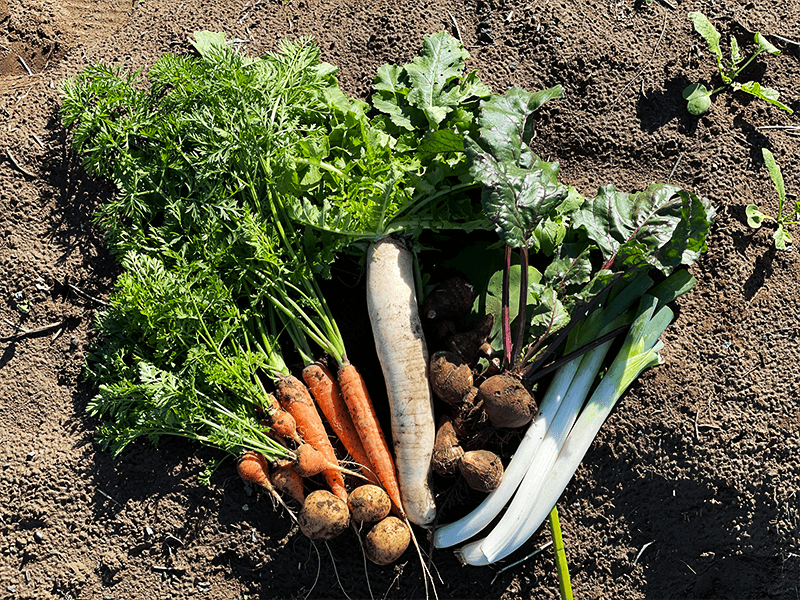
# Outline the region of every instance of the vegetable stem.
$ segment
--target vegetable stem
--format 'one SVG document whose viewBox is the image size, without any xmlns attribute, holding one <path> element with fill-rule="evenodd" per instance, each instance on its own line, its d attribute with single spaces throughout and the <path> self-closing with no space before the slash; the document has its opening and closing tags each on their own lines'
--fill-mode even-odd
<svg viewBox="0 0 800 600">
<path fill-rule="evenodd" d="M 549 524 L 553 541 L 553 546 L 560 593 L 562 600 L 573 600 L 573 595 L 571 585 L 570 577 L 558 514 L 557 507 L 554 505 L 548 516 Z"/>
</svg>

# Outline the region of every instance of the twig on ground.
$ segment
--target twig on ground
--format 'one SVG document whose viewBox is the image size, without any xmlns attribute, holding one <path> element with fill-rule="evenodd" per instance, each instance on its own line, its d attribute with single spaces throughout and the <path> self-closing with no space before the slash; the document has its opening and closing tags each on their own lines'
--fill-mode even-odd
<svg viewBox="0 0 800 600">
<path fill-rule="evenodd" d="M 105 306 L 109 306 L 107 302 L 101 299 L 92 296 L 71 284 L 66 284 L 68 288 L 72 290 L 84 298 L 95 302 Z"/>
<path fill-rule="evenodd" d="M 461 45 L 465 45 L 461 35 L 460 29 L 456 19 L 455 18 L 448 10 L 448 15 L 450 18 L 454 26 L 458 40 L 463 44 Z"/>
<path fill-rule="evenodd" d="M 57 322 L 33 329 L 29 330 L 8 320 L 3 318 L 5 322 L 17 330 L 16 334 L 9 336 L 0 337 L 0 340 L 6 341 L 26 336 L 34 335 L 40 333 L 63 326 L 63 322 Z"/>
<path fill-rule="evenodd" d="M 612 101 L 610 106 L 613 106 L 621 97 L 625 92 L 639 77 L 652 62 L 664 36 L 667 22 L 667 14 L 665 10 L 664 19 L 661 32 L 658 40 L 654 48 L 650 58 L 639 70 L 629 82 L 624 87 L 613 101 Z"/>
<path fill-rule="evenodd" d="M 764 130 L 768 129 L 779 130 L 800 130 L 800 126 L 791 126 L 771 125 L 766 126 L 760 126 L 755 129 Z"/>
<path fill-rule="evenodd" d="M 771 34 L 769 37 L 776 39 L 785 43 L 793 45 L 800 46 L 800 42 L 795 41 L 781 36 L 776 34 Z"/>
<path fill-rule="evenodd" d="M 645 550 L 647 548 L 654 543 L 655 543 L 655 540 L 654 540 L 643 545 L 641 549 L 639 551 L 634 561 L 634 564 L 636 564 L 641 556 Z"/>
<path fill-rule="evenodd" d="M 34 140 L 40 147 L 40 148 L 44 150 L 45 148 L 45 146 L 39 137 L 34 134 L 31 134 L 31 136 Z"/>
<path fill-rule="evenodd" d="M 25 175 L 29 177 L 35 178 L 38 176 L 33 173 L 27 170 L 23 167 L 20 164 L 13 155 L 10 150 L 6 149 L 6 153 L 8 157 L 14 166 L 21 172 Z"/>
<path fill-rule="evenodd" d="M 667 0 L 659 0 L 661 3 L 670 8 L 673 10 L 677 10 L 677 6 Z"/>
<path fill-rule="evenodd" d="M 490 583 L 490 587 L 499 575 L 501 573 L 520 564 L 525 561 L 541 552 L 546 549 L 553 544 L 552 540 L 547 542 L 526 556 L 522 558 L 517 561 L 506 566 L 496 572 L 494 577 Z"/>
<path fill-rule="evenodd" d="M 683 156 L 683 153 L 681 153 L 676 161 L 676 162 L 672 169 L 668 178 L 666 179 L 668 184 L 671 180 Z"/>
<path fill-rule="evenodd" d="M 34 74 L 25 61 L 21 55 L 17 55 L 17 57 L 20 62 L 26 70 L 29 76 L 33 78 Z"/>
</svg>

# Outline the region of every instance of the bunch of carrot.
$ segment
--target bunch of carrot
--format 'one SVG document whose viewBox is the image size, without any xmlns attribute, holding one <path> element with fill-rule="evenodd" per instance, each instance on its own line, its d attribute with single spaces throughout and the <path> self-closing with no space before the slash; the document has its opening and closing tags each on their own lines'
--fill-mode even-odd
<svg viewBox="0 0 800 600">
<path fill-rule="evenodd" d="M 288 438 L 296 443 L 294 462 L 276 461 L 271 470 L 265 457 L 254 451 L 244 453 L 238 461 L 238 472 L 244 480 L 260 485 L 274 495 L 277 490 L 283 491 L 302 504 L 305 497 L 302 479 L 322 474 L 332 493 L 345 502 L 348 497 L 343 475 L 351 472 L 340 465 L 322 418 L 323 414 L 331 429 L 360 468 L 364 478 L 386 489 L 398 515 L 404 517 L 393 459 L 362 376 L 353 365 L 347 364 L 340 369 L 336 378 L 323 363 L 313 363 L 304 368 L 302 376 L 306 383 L 291 375 L 281 377 L 277 383 L 275 397 L 282 410 L 273 414 L 271 429 L 284 443 Z"/>
</svg>

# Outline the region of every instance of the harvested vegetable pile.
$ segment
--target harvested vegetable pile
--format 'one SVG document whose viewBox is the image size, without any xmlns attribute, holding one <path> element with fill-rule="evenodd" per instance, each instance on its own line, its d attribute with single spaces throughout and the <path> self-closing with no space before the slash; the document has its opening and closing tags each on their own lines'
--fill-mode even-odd
<svg viewBox="0 0 800 600">
<path fill-rule="evenodd" d="M 164 55 L 144 77 L 99 64 L 64 84 L 62 116 L 88 173 L 113 180 L 119 194 L 96 215 L 123 268 L 109 307 L 97 322 L 101 340 L 88 359 L 88 371 L 99 392 L 88 409 L 102 420 L 99 440 L 117 455 L 137 436 L 183 435 L 236 457 L 242 478 L 262 486 L 293 515 L 308 538 L 327 540 L 345 532 L 352 521 L 377 524 L 363 529 L 367 557 L 378 565 L 397 561 L 412 540 L 410 524 L 433 528 L 436 547 L 459 545 L 483 530 L 509 504 L 490 535 L 458 550 L 465 563 L 489 564 L 520 547 L 547 517 L 614 403 L 644 368 L 658 363 L 659 336 L 673 316 L 665 305 L 692 286 L 683 268 L 701 255 L 714 210 L 703 198 L 661 183 L 631 195 L 606 186 L 591 200 L 558 182 L 558 164 L 545 162 L 530 150 L 535 110 L 562 94 L 560 87 L 533 93 L 516 88 L 497 96 L 464 68 L 468 55 L 461 44 L 444 32 L 427 37 L 419 57 L 403 67 L 385 65 L 378 70 L 371 104 L 346 97 L 312 39 L 284 44 L 279 52 L 251 60 L 226 44 L 223 34 L 198 32 L 193 56 Z M 370 318 L 387 386 L 388 407 L 374 406 L 361 376 L 348 359 L 342 335 L 319 285 L 342 252 L 365 261 Z M 434 286 L 436 273 L 424 258 L 429 233 L 442 240 L 455 231 L 482 239 L 451 262 L 469 281 L 450 281 L 451 291 Z M 439 518 L 448 490 L 432 488 L 432 469 L 450 486 L 455 472 L 487 497 L 474 513 L 441 528 Z M 391 414 L 390 436 L 381 431 L 377 412 Z M 555 371 L 546 393 L 536 388 Z M 604 359 L 613 346 L 619 353 L 611 364 Z M 523 435 L 519 448 L 506 443 Z"/>
</svg>

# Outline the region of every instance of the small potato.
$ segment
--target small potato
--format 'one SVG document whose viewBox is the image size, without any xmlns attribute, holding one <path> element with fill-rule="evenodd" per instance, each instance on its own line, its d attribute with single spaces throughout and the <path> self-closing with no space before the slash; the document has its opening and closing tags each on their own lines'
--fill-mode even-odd
<svg viewBox="0 0 800 600">
<path fill-rule="evenodd" d="M 379 521 L 387 516 L 391 509 L 391 501 L 388 495 L 384 489 L 376 485 L 370 484 L 365 484 L 355 489 L 349 494 L 347 504 L 354 522 L 359 523 L 365 522 L 369 523 Z"/>
<path fill-rule="evenodd" d="M 387 565 L 396 561 L 406 551 L 411 539 L 411 535 L 409 527 L 397 517 L 389 516 L 379 522 L 370 530 L 365 539 L 365 553 L 370 561 L 379 565 Z"/>
<path fill-rule="evenodd" d="M 332 493 L 325 490 L 317 490 L 309 493 L 298 516 L 299 526 L 304 535 L 313 540 L 330 540 L 342 533 L 348 527 L 350 520 L 350 514 L 346 503 Z"/>
</svg>

